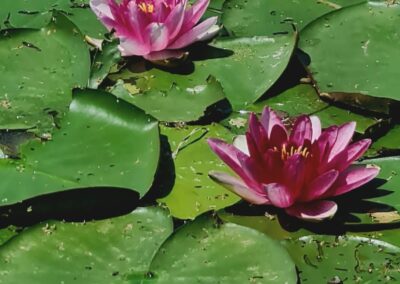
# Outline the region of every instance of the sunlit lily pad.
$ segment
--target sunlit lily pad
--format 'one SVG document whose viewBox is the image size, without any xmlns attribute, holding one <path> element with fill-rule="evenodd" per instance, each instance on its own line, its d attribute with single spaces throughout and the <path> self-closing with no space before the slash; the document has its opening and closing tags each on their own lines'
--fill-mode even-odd
<svg viewBox="0 0 400 284">
<path fill-rule="evenodd" d="M 400 48 L 400 35 L 396 24 L 400 19 L 400 6 L 395 0 L 391 5 L 389 1 L 370 1 L 369 3 L 350 7 L 330 14 L 317 20 L 307 27 L 302 33 L 299 45 L 311 58 L 310 70 L 321 93 L 325 93 L 333 99 L 375 111 L 386 113 L 390 111 L 390 100 L 400 101 L 396 72 L 400 63 L 400 58 L 397 53 Z"/>
<path fill-rule="evenodd" d="M 81 91 L 76 94 L 70 107 L 70 111 L 62 121 L 61 129 L 55 132 L 51 141 L 46 142 L 34 141 L 28 143 L 21 148 L 23 160 L 0 159 L 0 200 L 2 205 L 11 204 L 37 196 L 77 188 L 104 186 L 126 188 L 136 191 L 142 195 L 147 192 L 151 185 L 157 168 L 160 148 L 158 127 L 157 122 L 136 108 L 124 102 L 119 102 L 112 95 L 94 91 Z"/>
<path fill-rule="evenodd" d="M 156 283 L 257 283 L 261 284 L 266 283 L 270 284 L 275 283 L 297 283 L 297 277 L 294 265 L 287 252 L 277 242 L 254 230 L 231 223 L 219 224 L 205 217 L 201 217 L 193 222 L 182 227 L 170 238 L 162 246 L 152 262 L 150 269 Z"/>
<path fill-rule="evenodd" d="M 173 227 L 172 220 L 165 211 L 158 208 L 137 208 L 133 213 L 121 217 L 100 221 L 81 223 L 50 222 L 37 225 L 20 234 L 0 249 L 0 283 L 17 284 L 28 282 L 33 283 L 103 283 L 107 284 L 114 283 L 126 283 L 125 276 L 135 274 L 137 279 L 144 279 L 149 268 L 152 258 L 166 238 L 172 233 Z"/>
<path fill-rule="evenodd" d="M 36 128 L 39 133 L 49 132 L 54 126 L 53 116 L 59 118 L 65 115 L 72 97 L 72 88 L 77 87 L 85 87 L 89 78 L 90 62 L 89 52 L 83 40 L 83 36 L 71 22 L 62 15 L 58 15 L 50 25 L 40 30 L 22 29 L 3 31 L 0 35 L 0 71 L 2 75 L 0 79 L 0 129 L 23 129 Z"/>
<path fill-rule="evenodd" d="M 300 238 L 296 241 L 288 241 L 286 244 L 287 249 L 295 262 L 299 270 L 299 276 L 302 283 L 381 283 L 395 281 L 398 275 L 400 256 L 400 248 L 378 240 L 352 236 L 337 237 L 325 236 L 308 236 Z"/>
<path fill-rule="evenodd" d="M 182 219 L 192 219 L 201 214 L 207 211 L 220 209 L 238 202 L 239 198 L 227 190 L 210 179 L 208 176 L 209 171 L 213 170 L 224 171 L 229 171 L 225 165 L 210 150 L 206 140 L 211 137 L 229 140 L 233 138 L 232 134 L 223 127 L 218 125 L 210 125 L 208 126 L 189 126 L 182 128 L 162 128 L 162 134 L 166 135 L 171 146 L 172 154 L 175 158 L 175 174 L 176 178 L 175 183 L 171 192 L 168 196 L 159 200 L 159 202 L 164 204 L 170 209 L 172 216 Z"/>
<path fill-rule="evenodd" d="M 171 92 L 175 92 L 178 87 L 184 94 L 188 88 L 194 89 L 198 86 L 204 85 L 211 75 L 221 84 L 225 95 L 235 109 L 239 109 L 253 102 L 263 95 L 275 82 L 283 72 L 287 65 L 292 54 L 296 41 L 296 36 L 291 34 L 277 37 L 263 37 L 218 39 L 208 47 L 200 47 L 191 51 L 191 55 L 185 65 L 176 69 L 172 68 L 161 69 L 151 65 L 140 62 L 132 63 L 119 73 L 108 77 L 115 82 L 121 78 L 126 83 L 135 85 L 139 93 L 145 93 L 149 90 L 163 92 L 166 96 Z M 178 108 L 174 112 L 186 111 Z"/>
</svg>

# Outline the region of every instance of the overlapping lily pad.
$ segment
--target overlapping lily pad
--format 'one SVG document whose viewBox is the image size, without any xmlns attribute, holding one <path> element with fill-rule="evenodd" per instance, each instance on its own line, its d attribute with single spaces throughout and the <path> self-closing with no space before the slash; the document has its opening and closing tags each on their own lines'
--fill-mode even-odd
<svg viewBox="0 0 400 284">
<path fill-rule="evenodd" d="M 297 277 L 294 265 L 288 254 L 277 242 L 254 230 L 231 223 L 219 224 L 205 217 L 202 217 L 180 229 L 162 246 L 152 262 L 150 269 L 155 278 L 155 283 L 264 283 L 270 284 L 275 283 L 297 283 Z"/>
<path fill-rule="evenodd" d="M 107 283 L 130 283 L 125 281 L 126 275 L 134 274 L 136 279 L 144 279 L 149 268 L 152 258 L 166 238 L 172 233 L 173 229 L 172 221 L 167 212 L 158 208 L 137 208 L 133 213 L 117 218 L 94 222 L 76 223 L 51 222 L 37 225 L 27 230 L 12 240 L 5 246 L 0 249 L 0 283 L 14 284 L 25 283 Z"/>
<path fill-rule="evenodd" d="M 167 95 L 179 88 L 183 94 L 189 89 L 204 85 L 211 75 L 221 84 L 225 95 L 235 109 L 239 109 L 253 102 L 263 95 L 265 91 L 269 89 L 280 76 L 286 67 L 292 54 L 296 41 L 295 34 L 276 37 L 230 38 L 217 40 L 210 46 L 191 50 L 191 55 L 185 65 L 174 68 L 163 69 L 141 62 L 135 62 L 117 74 L 113 74 L 108 78 L 115 82 L 120 79 L 129 84 L 135 86 L 134 93 L 145 93 L 150 90 L 162 92 Z M 176 108 L 175 113 L 186 111 Z"/>
<path fill-rule="evenodd" d="M 136 108 L 124 102 L 118 102 L 116 98 L 109 94 L 93 91 L 82 91 L 76 93 L 69 112 L 62 122 L 61 129 L 54 133 L 52 140 L 47 142 L 33 141 L 23 146 L 22 150 L 23 160 L 0 159 L 0 199 L 2 205 L 11 204 L 37 196 L 75 188 L 103 186 L 126 188 L 136 191 L 142 195 L 147 192 L 151 185 L 156 171 L 159 155 L 159 135 L 157 122 Z"/>
<path fill-rule="evenodd" d="M 208 176 L 209 171 L 213 170 L 224 171 L 229 171 L 227 167 L 215 156 L 209 148 L 206 140 L 211 137 L 229 140 L 233 138 L 231 133 L 221 126 L 217 125 L 210 125 L 208 126 L 188 126 L 181 129 L 173 128 L 163 128 L 161 133 L 167 136 L 175 159 L 175 173 L 176 179 L 171 193 L 166 197 L 159 200 L 159 202 L 163 203 L 170 209 L 172 216 L 182 219 L 192 219 L 206 211 L 215 210 L 231 205 L 237 202 L 239 198 L 227 190 L 210 179 Z"/>
<path fill-rule="evenodd" d="M 317 93 L 311 85 L 301 84 L 278 95 L 256 103 L 248 107 L 247 111 L 252 111 L 261 114 L 263 107 L 268 106 L 277 111 L 290 123 L 294 117 L 305 114 L 318 116 L 321 120 L 323 127 L 341 124 L 351 121 L 357 121 L 357 126 L 356 131 L 362 134 L 368 135 L 379 129 L 383 121 L 373 117 L 363 116 L 350 111 L 329 104 L 319 98 Z M 239 113 L 234 113 L 222 123 L 236 133 L 242 134 L 247 127 L 247 120 L 248 114 L 244 112 Z"/>
<path fill-rule="evenodd" d="M 352 236 L 341 237 L 319 236 L 305 236 L 296 241 L 288 241 L 286 245 L 299 270 L 299 274 L 301 283 L 375 283 L 396 282 L 400 263 L 400 248 L 384 242 L 372 239 Z"/>
<path fill-rule="evenodd" d="M 38 1 L 24 0 L 3 0 L 1 4 L 2 6 L 0 13 L 0 28 L 41 28 L 47 25 L 51 20 L 54 11 L 59 11 L 65 15 L 81 30 L 83 34 L 98 38 L 102 38 L 107 29 L 99 22 L 94 14 L 91 10 L 88 4 L 90 0 L 42 0 Z"/>
<path fill-rule="evenodd" d="M 270 35 L 290 32 L 294 29 L 290 25 L 295 24 L 300 30 L 314 20 L 329 12 L 341 9 L 344 7 L 367 1 L 365 0 L 342 0 L 326 1 L 304 0 L 300 1 L 294 0 L 283 1 L 279 0 L 253 0 L 249 1 L 245 0 L 227 0 L 224 5 L 222 18 L 224 26 L 235 36 L 255 36 Z"/>
<path fill-rule="evenodd" d="M 58 15 L 50 25 L 40 30 L 22 29 L 3 31 L 0 35 L 0 70 L 1 74 L 0 81 L 0 129 L 26 129 L 35 128 L 38 133 L 50 132 L 54 125 L 53 116 L 62 117 L 68 109 L 71 100 L 72 88 L 77 87 L 86 87 L 89 76 L 90 62 L 89 52 L 83 40 L 82 35 L 72 23 L 62 15 Z"/>
<path fill-rule="evenodd" d="M 390 100 L 400 101 L 398 89 L 399 84 L 396 74 L 400 62 L 400 58 L 397 54 L 400 47 L 400 36 L 396 24 L 400 19 L 400 6 L 395 0 L 391 5 L 390 1 L 370 1 L 369 3 L 350 7 L 328 15 L 315 21 L 303 31 L 299 45 L 307 53 L 311 56 L 311 63 L 309 67 L 320 91 L 334 99 L 375 111 L 380 112 L 390 112 Z"/>
</svg>

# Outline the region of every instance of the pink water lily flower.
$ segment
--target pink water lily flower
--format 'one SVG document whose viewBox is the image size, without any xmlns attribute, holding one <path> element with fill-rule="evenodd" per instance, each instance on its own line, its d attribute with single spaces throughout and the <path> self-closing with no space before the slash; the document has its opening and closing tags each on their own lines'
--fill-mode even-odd
<svg viewBox="0 0 400 284">
<path fill-rule="evenodd" d="M 259 121 L 253 112 L 249 119 L 249 128 L 245 136 L 238 136 L 232 145 L 217 139 L 209 139 L 208 142 L 212 149 L 240 178 L 235 177 L 219 172 L 210 172 L 211 177 L 250 203 L 260 205 L 265 204 L 283 208 L 287 214 L 303 219 L 317 221 L 332 217 L 337 212 L 337 204 L 333 201 L 327 199 L 350 192 L 373 179 L 379 172 L 379 167 L 368 165 L 351 165 L 354 161 L 361 157 L 371 143 L 370 139 L 366 139 L 350 144 L 356 124 L 352 122 L 322 130 L 320 120 L 314 116 L 301 116 L 296 120 L 289 134 L 278 115 L 269 108 L 265 108 Z"/>
<path fill-rule="evenodd" d="M 164 60 L 170 58 L 181 58 L 186 53 L 181 49 L 195 42 L 207 40 L 211 38 L 217 34 L 220 28 L 217 24 L 217 17 L 212 17 L 205 20 L 199 24 L 198 23 L 208 7 L 210 0 L 198 0 L 192 6 L 185 0 L 91 0 L 90 5 L 92 9 L 105 26 L 110 30 L 114 30 L 116 35 L 120 40 L 119 48 L 123 56 L 142 56 L 148 60 L 155 61 Z"/>
</svg>

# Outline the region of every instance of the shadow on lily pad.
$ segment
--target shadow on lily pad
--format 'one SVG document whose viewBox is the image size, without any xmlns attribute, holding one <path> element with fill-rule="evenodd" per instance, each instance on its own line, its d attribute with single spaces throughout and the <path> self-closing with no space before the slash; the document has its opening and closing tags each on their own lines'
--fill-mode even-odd
<svg viewBox="0 0 400 284">
<path fill-rule="evenodd" d="M 396 211 L 396 208 L 389 205 L 368 200 L 389 195 L 393 192 L 387 190 L 377 189 L 387 181 L 382 179 L 375 179 L 367 185 L 352 192 L 336 198 L 334 200 L 338 205 L 339 209 L 335 216 L 331 219 L 316 223 L 309 222 L 292 217 L 286 214 L 283 210 L 270 206 L 257 206 L 242 202 L 236 204 L 226 209 L 227 212 L 233 214 L 241 216 L 261 216 L 268 215 L 277 216 L 279 222 L 283 229 L 289 232 L 296 232 L 304 229 L 317 234 L 338 235 L 344 234 L 347 232 L 362 232 L 377 231 L 400 228 L 400 222 L 388 223 L 377 223 L 367 222 L 354 214 L 363 214 L 366 216 L 371 213 L 380 212 L 387 212 Z"/>
<path fill-rule="evenodd" d="M 41 196 L 30 199 L 17 204 L 0 207 L 0 229 L 11 225 L 24 227 L 33 225 L 40 222 L 48 220 L 60 220 L 78 222 L 94 220 L 99 220 L 124 215 L 134 210 L 139 205 L 139 194 L 129 189 L 104 187 L 99 187 L 95 188 L 87 188 L 75 189 Z"/>
</svg>

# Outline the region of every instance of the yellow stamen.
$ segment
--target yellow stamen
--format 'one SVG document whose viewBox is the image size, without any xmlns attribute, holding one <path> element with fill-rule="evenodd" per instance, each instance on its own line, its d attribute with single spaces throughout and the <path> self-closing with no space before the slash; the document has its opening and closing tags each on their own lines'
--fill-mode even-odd
<svg viewBox="0 0 400 284">
<path fill-rule="evenodd" d="M 153 13 L 154 11 L 154 5 L 150 3 L 147 3 L 143 2 L 139 4 L 138 7 L 142 12 L 147 13 Z"/>
<path fill-rule="evenodd" d="M 285 160 L 291 156 L 292 156 L 295 154 L 299 154 L 304 157 L 306 158 L 310 155 L 309 151 L 306 147 L 300 146 L 296 148 L 293 146 L 290 147 L 290 151 L 288 151 L 287 146 L 285 143 L 282 147 L 280 151 L 281 153 L 281 159 L 284 160 Z M 280 150 L 276 147 L 274 147 L 273 150 L 278 152 Z"/>
</svg>

